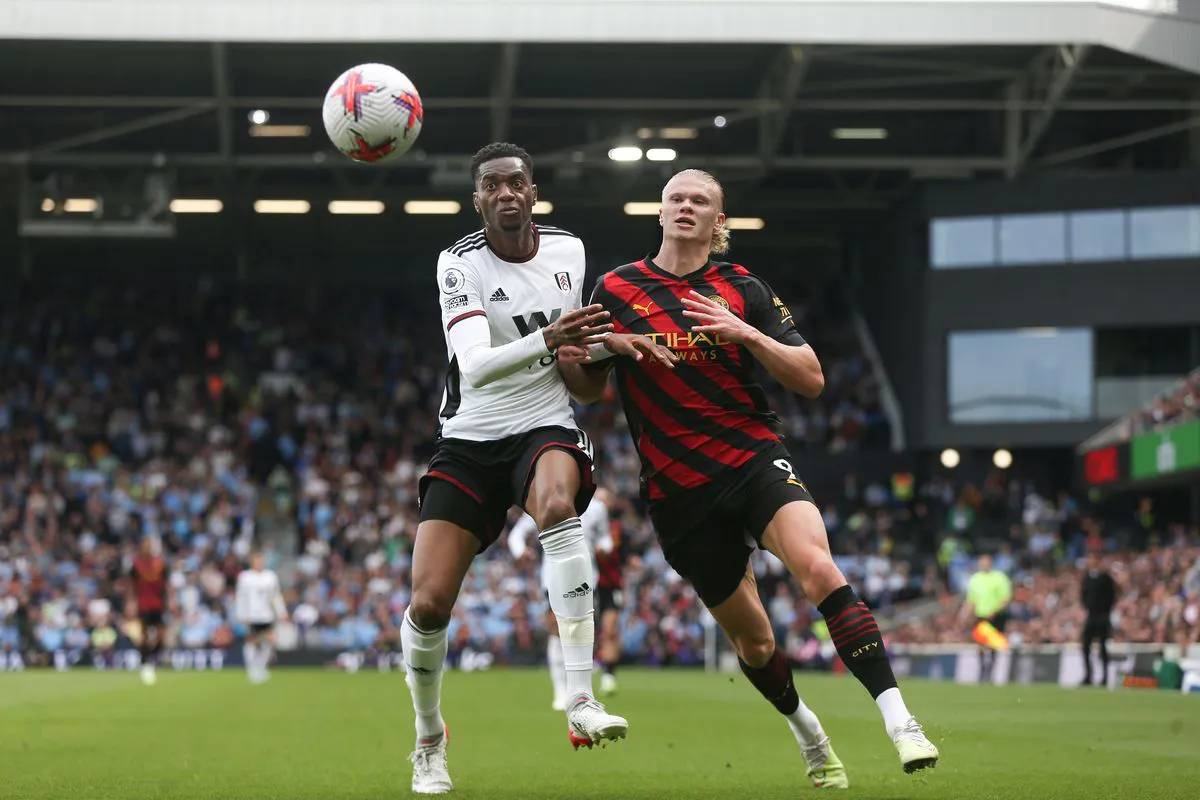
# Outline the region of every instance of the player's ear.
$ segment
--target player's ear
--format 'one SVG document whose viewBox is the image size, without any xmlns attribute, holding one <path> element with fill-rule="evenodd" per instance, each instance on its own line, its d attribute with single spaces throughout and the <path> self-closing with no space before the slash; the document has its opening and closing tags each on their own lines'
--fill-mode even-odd
<svg viewBox="0 0 1200 800">
<path fill-rule="evenodd" d="M 481 214 L 481 210 L 479 201 L 479 197 L 477 192 L 473 192 L 472 196 L 473 206 L 476 212 L 477 213 Z"/>
<path fill-rule="evenodd" d="M 533 201 L 537 203 L 538 197 L 538 188 L 536 184 L 531 184 L 532 196 Z"/>
</svg>

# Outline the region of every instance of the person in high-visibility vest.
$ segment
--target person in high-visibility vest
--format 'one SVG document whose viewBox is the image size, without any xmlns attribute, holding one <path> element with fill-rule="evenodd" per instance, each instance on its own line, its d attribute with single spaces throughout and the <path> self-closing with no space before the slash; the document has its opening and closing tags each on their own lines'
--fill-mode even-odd
<svg viewBox="0 0 1200 800">
<path fill-rule="evenodd" d="M 974 617 L 975 623 L 972 627 L 972 639 L 981 646 L 981 665 L 980 682 L 992 677 L 995 652 L 1009 649 L 1009 643 L 1003 632 L 1008 619 L 1008 607 L 1012 597 L 1012 582 L 1008 575 L 994 568 L 991 556 L 984 554 L 979 557 L 976 572 L 970 577 L 961 616 L 965 622 Z"/>
</svg>

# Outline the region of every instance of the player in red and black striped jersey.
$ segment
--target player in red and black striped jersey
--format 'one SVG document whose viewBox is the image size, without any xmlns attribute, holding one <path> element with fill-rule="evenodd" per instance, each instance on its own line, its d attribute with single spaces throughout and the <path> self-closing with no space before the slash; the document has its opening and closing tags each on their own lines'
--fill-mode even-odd
<svg viewBox="0 0 1200 800">
<path fill-rule="evenodd" d="M 620 658 L 620 640 L 619 623 L 623 602 L 624 572 L 626 555 L 628 548 L 623 538 L 620 521 L 609 517 L 614 498 L 606 488 L 599 488 L 593 500 L 594 512 L 589 508 L 589 512 L 597 517 L 596 524 L 603 527 L 607 535 L 597 537 L 595 553 L 597 568 L 596 610 L 600 629 L 598 637 L 598 655 L 602 670 L 600 685 L 601 693 L 610 695 L 616 692 L 616 671 Z"/>
<path fill-rule="evenodd" d="M 165 559 L 155 553 L 153 540 L 146 538 L 141 541 L 140 549 L 132 564 L 130 571 L 132 599 L 136 606 L 141 628 L 139 647 L 142 662 L 141 675 L 143 682 L 150 686 L 156 681 L 155 660 L 162 650 L 167 602 L 167 571 Z"/>
<path fill-rule="evenodd" d="M 615 369 L 617 385 L 642 466 L 642 491 L 667 561 L 690 582 L 737 649 L 743 671 L 756 688 L 785 715 L 801 745 L 814 785 L 846 785 L 846 775 L 817 719 L 798 698 L 786 656 L 776 648 L 769 619 L 758 596 L 748 561 L 755 547 L 767 549 L 783 561 L 824 615 L 840 657 L 876 700 L 906 772 L 934 765 L 939 755 L 903 702 L 874 618 L 833 561 L 822 519 L 802 481 L 795 474 L 779 425 L 754 374 L 758 363 L 787 389 L 808 397 L 818 397 L 825 384 L 819 359 L 797 330 L 789 309 L 765 281 L 739 265 L 711 260 L 728 248 L 723 191 L 715 177 L 697 170 L 684 170 L 664 187 L 660 223 L 664 233 L 658 253 L 607 273 L 598 282 L 591 300 L 610 312 L 615 337 L 642 335 L 672 350 L 678 362 L 668 367 L 655 358 L 608 358 L 608 349 L 593 348 L 583 365 L 559 362 L 571 393 L 584 401 L 600 397 L 608 369 Z"/>
</svg>

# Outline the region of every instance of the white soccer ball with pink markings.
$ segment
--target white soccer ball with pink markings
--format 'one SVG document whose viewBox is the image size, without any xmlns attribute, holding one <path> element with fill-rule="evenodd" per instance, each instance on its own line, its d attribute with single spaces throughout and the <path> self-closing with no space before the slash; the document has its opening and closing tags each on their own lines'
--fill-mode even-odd
<svg viewBox="0 0 1200 800">
<path fill-rule="evenodd" d="M 324 99 L 323 120 L 327 135 L 340 152 L 353 160 L 370 164 L 384 163 L 402 156 L 411 149 L 419 135 L 423 124 L 423 109 L 421 99 L 413 82 L 403 73 L 389 65 L 370 63 L 349 68 L 331 85 Z"/>
</svg>

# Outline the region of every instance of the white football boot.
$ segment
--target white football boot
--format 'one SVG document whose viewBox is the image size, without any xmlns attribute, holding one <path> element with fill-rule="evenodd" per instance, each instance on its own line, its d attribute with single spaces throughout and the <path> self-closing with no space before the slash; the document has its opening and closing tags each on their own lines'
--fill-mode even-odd
<svg viewBox="0 0 1200 800">
<path fill-rule="evenodd" d="M 613 741 L 626 738 L 629 723 L 624 718 L 607 713 L 604 707 L 589 694 L 581 693 L 571 701 L 567 714 L 569 726 L 568 730 L 570 743 L 576 750 L 581 746 L 592 748 L 594 744 L 606 741 Z"/>
<path fill-rule="evenodd" d="M 408 758 L 413 765 L 412 792 L 416 794 L 441 794 L 449 792 L 454 788 L 448 772 L 447 755 L 447 744 L 449 737 L 449 732 L 447 727 L 440 737 L 418 740 L 416 749 Z"/>
<path fill-rule="evenodd" d="M 910 717 L 907 723 L 893 732 L 892 738 L 906 774 L 936 766 L 939 758 L 939 752 L 935 745 L 928 739 L 921 726 L 914 718 Z"/>
</svg>

